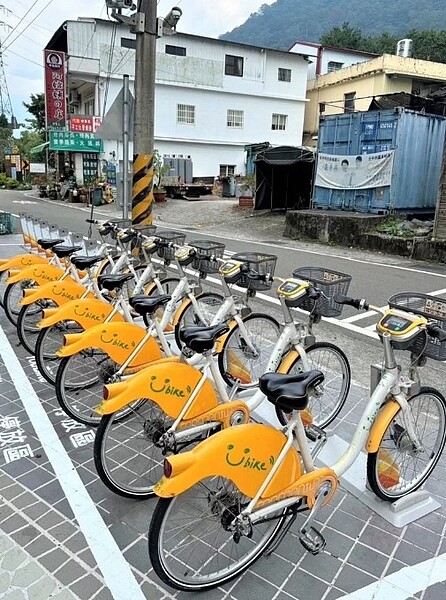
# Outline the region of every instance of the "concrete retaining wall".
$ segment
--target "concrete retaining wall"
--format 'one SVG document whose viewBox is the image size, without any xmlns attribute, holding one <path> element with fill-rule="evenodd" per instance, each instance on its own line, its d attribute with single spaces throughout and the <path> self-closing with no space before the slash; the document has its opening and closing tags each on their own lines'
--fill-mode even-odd
<svg viewBox="0 0 446 600">
<path fill-rule="evenodd" d="M 363 248 L 369 250 L 408 257 L 419 260 L 446 262 L 446 241 L 433 241 L 423 237 L 408 239 L 370 232 L 381 222 L 389 217 L 374 215 L 365 215 L 352 213 L 312 210 L 305 211 L 288 211 L 286 216 L 284 236 L 293 239 L 309 240 L 346 246 Z"/>
</svg>

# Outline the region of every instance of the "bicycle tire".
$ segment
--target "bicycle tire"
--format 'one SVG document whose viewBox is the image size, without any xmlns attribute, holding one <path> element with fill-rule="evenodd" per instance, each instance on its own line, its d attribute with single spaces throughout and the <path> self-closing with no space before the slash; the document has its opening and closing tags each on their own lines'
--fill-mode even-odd
<svg viewBox="0 0 446 600">
<path fill-rule="evenodd" d="M 153 488 L 163 474 L 163 463 L 165 456 L 161 447 L 157 444 L 157 440 L 173 422 L 157 405 L 148 399 L 138 399 L 132 405 L 124 418 L 116 413 L 103 416 L 97 429 L 94 442 L 94 459 L 96 469 L 101 480 L 112 492 L 123 497 L 140 500 L 154 497 Z M 178 450 L 190 449 L 205 438 L 207 434 L 203 434 L 191 440 L 185 441 Z"/>
<path fill-rule="evenodd" d="M 401 407 L 386 428 L 380 441 L 378 451 L 367 455 L 367 479 L 372 490 L 381 499 L 392 502 L 418 489 L 427 479 L 434 469 L 443 451 L 446 440 L 446 401 L 444 397 L 438 390 L 428 387 L 422 387 L 419 393 L 411 397 L 408 401 L 414 418 L 416 433 L 422 445 L 422 451 L 418 452 L 414 449 L 406 432 Z M 415 470 L 423 466 L 423 454 L 426 454 L 427 462 L 423 470 L 409 481 L 402 474 L 402 469 L 406 468 Z M 414 414 L 419 402 L 420 410 L 418 414 Z M 428 406 L 429 398 L 435 401 Z M 429 436 L 432 441 L 428 444 Z"/>
<path fill-rule="evenodd" d="M 4 300 L 3 300 L 5 292 L 7 286 L 6 281 L 9 276 L 9 275 L 8 271 L 1 271 L 0 274 L 0 307 L 4 308 Z"/>
<path fill-rule="evenodd" d="M 286 519 L 283 509 L 278 514 L 276 519 L 253 525 L 252 538 L 242 536 L 238 544 L 233 539 L 234 533 L 222 525 L 223 518 L 227 523 L 233 514 L 235 517 L 249 500 L 242 496 L 230 481 L 220 477 L 215 477 L 208 480 L 202 480 L 185 492 L 173 498 L 159 500 L 155 508 L 150 526 L 148 538 L 149 554 L 152 565 L 159 578 L 165 583 L 179 590 L 193 592 L 205 591 L 221 585 L 242 573 L 259 558 L 278 535 Z M 211 569 L 232 561 L 230 544 L 236 549 L 235 555 L 240 557 L 229 564 L 212 573 Z M 179 521 L 175 523 L 175 513 Z"/>
<path fill-rule="evenodd" d="M 63 411 L 74 420 L 89 426 L 98 427 L 101 416 L 92 410 L 103 400 L 102 388 L 119 368 L 105 353 L 99 350 L 88 349 L 68 357 L 63 358 L 60 362 L 56 375 L 55 389 L 58 402 Z"/>
<path fill-rule="evenodd" d="M 83 327 L 72 321 L 64 321 L 40 330 L 35 347 L 35 354 L 36 364 L 41 374 L 47 382 L 54 386 L 56 382 L 56 373 L 61 360 L 63 360 L 54 353 L 63 345 L 63 336 L 68 333 L 79 333 L 83 331 Z"/>
<path fill-rule="evenodd" d="M 6 316 L 11 323 L 15 326 L 17 326 L 18 317 L 21 309 L 20 301 L 23 297 L 23 290 L 32 287 L 33 283 L 29 280 L 20 280 L 22 281 L 7 285 L 3 299 L 3 308 Z"/>
<path fill-rule="evenodd" d="M 204 321 L 196 314 L 192 302 L 188 303 L 177 316 L 178 320 L 175 326 L 175 340 L 179 349 L 181 349 L 183 345 L 180 339 L 180 330 L 185 327 L 196 326 L 209 326 L 225 299 L 222 295 L 214 292 L 205 292 L 196 296 L 196 300 L 200 306 L 204 319 Z M 217 305 L 217 310 L 211 310 L 216 307 Z"/>
<path fill-rule="evenodd" d="M 218 364 L 221 375 L 228 386 L 233 387 L 236 378 L 241 379 L 238 387 L 243 388 L 257 383 L 259 378 L 266 370 L 273 349 L 281 333 L 281 327 L 278 321 L 270 315 L 259 313 L 252 313 L 243 319 L 243 323 L 247 330 L 252 327 L 253 334 L 252 339 L 260 353 L 258 357 L 249 356 L 251 352 L 237 325 L 230 331 L 226 338 L 221 351 L 218 356 Z M 266 342 L 263 349 L 254 341 Z M 258 332 L 254 331 L 253 321 L 257 324 Z"/>
<path fill-rule="evenodd" d="M 42 319 L 44 315 L 43 312 L 44 309 L 56 306 L 54 302 L 45 300 L 38 300 L 38 301 L 28 305 L 22 306 L 17 321 L 17 332 L 21 345 L 30 353 L 35 355 L 37 338 L 40 332 L 40 328 L 37 325 Z"/>
<path fill-rule="evenodd" d="M 307 409 L 311 413 L 314 424 L 322 428 L 326 427 L 338 416 L 344 405 L 349 393 L 351 381 L 351 371 L 348 359 L 343 351 L 335 345 L 327 342 L 317 342 L 305 349 L 309 360 L 311 369 L 321 370 L 324 375 L 324 381 L 315 391 L 315 395 L 310 397 Z M 337 355 L 340 366 L 341 364 L 341 380 L 339 384 L 340 389 L 338 390 L 333 378 L 335 374 L 328 361 L 314 358 L 310 356 L 324 349 L 332 354 Z M 288 370 L 287 374 L 295 374 L 303 372 L 303 368 L 300 357 L 297 357 Z M 284 413 L 280 408 L 275 407 L 276 414 L 279 421 L 282 425 L 286 425 L 290 417 L 290 413 Z M 327 397 L 329 398 L 336 393 L 336 396 L 328 402 Z"/>
</svg>

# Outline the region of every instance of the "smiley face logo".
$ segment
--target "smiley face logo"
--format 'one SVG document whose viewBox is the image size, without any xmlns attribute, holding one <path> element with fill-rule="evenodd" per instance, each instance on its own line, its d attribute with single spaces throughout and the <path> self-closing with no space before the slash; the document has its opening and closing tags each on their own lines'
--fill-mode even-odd
<svg viewBox="0 0 446 600">
<path fill-rule="evenodd" d="M 107 335 L 107 330 L 102 330 L 100 340 L 106 344 L 110 344 L 114 342 L 118 335 L 117 333 L 112 334 L 111 338 L 107 339 L 105 338 L 107 338 L 106 333 Z"/>
<path fill-rule="evenodd" d="M 169 379 L 165 379 L 164 383 L 161 388 L 157 389 L 157 387 L 155 387 L 155 383 L 157 378 L 156 376 L 152 376 L 150 381 L 149 386 L 152 391 L 156 393 L 161 393 L 165 391 L 170 381 Z"/>
<path fill-rule="evenodd" d="M 230 456 L 230 452 L 234 449 L 234 445 L 230 443 L 227 447 L 226 462 L 231 466 L 236 467 L 242 465 L 250 452 L 250 448 L 245 448 L 243 452 L 244 455 L 242 457 L 239 461 L 233 462 L 232 461 Z"/>
</svg>

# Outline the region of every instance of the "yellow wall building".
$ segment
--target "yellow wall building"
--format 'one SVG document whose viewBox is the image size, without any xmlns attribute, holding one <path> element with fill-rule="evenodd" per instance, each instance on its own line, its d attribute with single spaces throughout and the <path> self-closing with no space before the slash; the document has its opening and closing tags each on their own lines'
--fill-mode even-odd
<svg viewBox="0 0 446 600">
<path fill-rule="evenodd" d="M 320 116 L 332 115 L 347 112 L 367 110 L 373 97 L 385 94 L 404 92 L 426 96 L 430 93 L 446 85 L 446 64 L 427 61 L 386 54 L 375 59 L 361 63 L 318 77 L 314 80 L 308 82 L 307 93 L 308 103 L 305 116 L 304 127 L 304 145 L 316 145 Z"/>
</svg>

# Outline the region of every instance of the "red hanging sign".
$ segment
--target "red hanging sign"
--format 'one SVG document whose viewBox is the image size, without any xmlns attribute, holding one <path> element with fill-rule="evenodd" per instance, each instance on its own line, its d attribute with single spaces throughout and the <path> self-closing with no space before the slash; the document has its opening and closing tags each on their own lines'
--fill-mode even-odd
<svg viewBox="0 0 446 600">
<path fill-rule="evenodd" d="M 66 96 L 65 53 L 51 50 L 44 50 L 45 72 L 45 94 L 47 127 L 50 129 L 56 129 L 65 128 L 67 115 Z"/>
</svg>

